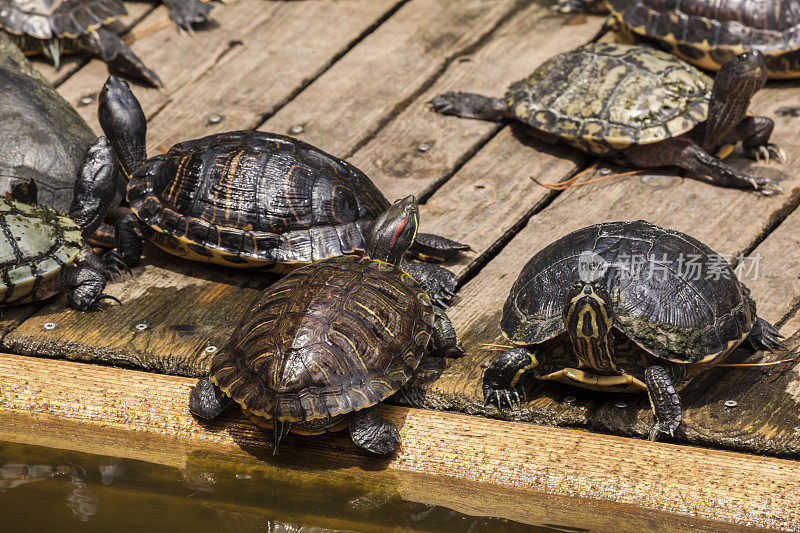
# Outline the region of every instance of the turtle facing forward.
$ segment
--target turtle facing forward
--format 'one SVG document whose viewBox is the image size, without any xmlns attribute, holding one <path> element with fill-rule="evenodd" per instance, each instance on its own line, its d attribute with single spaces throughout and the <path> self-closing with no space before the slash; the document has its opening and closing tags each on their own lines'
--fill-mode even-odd
<svg viewBox="0 0 800 533">
<path fill-rule="evenodd" d="M 594 43 L 560 54 L 544 63 L 529 77 L 511 85 L 504 99 L 459 92 L 446 93 L 432 100 L 432 106 L 437 112 L 469 118 L 518 120 L 551 138 L 557 138 L 587 152 L 633 167 L 646 168 L 672 165 L 685 169 L 695 176 L 705 176 L 713 183 L 722 186 L 757 190 L 769 193 L 780 191 L 778 184 L 771 180 L 750 175 L 733 168 L 711 154 L 727 155 L 740 140 L 747 155 L 753 158 L 785 160 L 784 151 L 768 141 L 774 125 L 772 119 L 746 114 L 750 99 L 767 82 L 763 55 L 756 51 L 742 54 L 725 64 L 714 81 L 690 65 L 666 53 L 646 47 L 607 43 Z"/>
<path fill-rule="evenodd" d="M 746 339 L 755 347 L 772 351 L 785 348 L 774 326 L 756 316 L 756 307 L 749 291 L 722 257 L 691 236 L 642 221 L 595 224 L 574 232 L 545 247 L 525 265 L 504 306 L 501 329 L 515 347 L 499 355 L 485 371 L 483 383 L 484 400 L 497 406 L 512 405 L 524 397 L 527 378 L 554 380 L 591 389 L 618 392 L 648 392 L 656 422 L 649 436 L 652 440 L 662 433 L 672 435 L 682 420 L 682 410 L 677 390 L 696 374 L 721 362 Z"/>
<path fill-rule="evenodd" d="M 419 221 L 415 197 L 397 201 L 374 222 L 367 236 L 365 256 L 343 256 L 326 259 L 298 269 L 265 291 L 243 318 L 226 347 L 212 357 L 210 377 L 201 379 L 190 395 L 190 411 L 197 416 L 210 419 L 220 414 L 233 398 L 256 424 L 273 428 L 275 448 L 289 430 L 309 435 L 349 428 L 354 443 L 378 455 L 394 451 L 400 439 L 396 427 L 379 416 L 375 405 L 398 390 L 414 373 L 423 355 L 429 351 L 442 356 L 463 355 L 454 331 L 444 311 L 433 304 L 418 282 L 399 267 L 401 257 L 413 242 Z"/>
</svg>

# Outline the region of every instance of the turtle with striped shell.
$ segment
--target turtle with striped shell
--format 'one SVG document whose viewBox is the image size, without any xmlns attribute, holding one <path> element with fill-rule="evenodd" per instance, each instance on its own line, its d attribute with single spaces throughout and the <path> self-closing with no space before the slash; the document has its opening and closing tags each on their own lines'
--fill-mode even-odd
<svg viewBox="0 0 800 533">
<path fill-rule="evenodd" d="M 107 279 L 125 267 L 113 252 L 101 260 L 85 240 L 96 229 L 106 208 L 114 200 L 113 187 L 109 196 L 107 184 L 114 184 L 114 158 L 107 140 L 103 136 L 89 148 L 75 186 L 75 195 L 68 216 L 44 206 L 36 206 L 37 193 L 35 179 L 24 189 L 27 194 L 23 201 L 0 198 L 0 306 L 14 305 L 47 299 L 63 290 L 67 291 L 67 302 L 70 307 L 83 311 L 95 309 L 103 299 L 117 299 L 102 293 Z"/>
<path fill-rule="evenodd" d="M 755 190 L 768 194 L 782 191 L 776 182 L 738 170 L 718 159 L 729 154 L 738 142 L 742 142 L 744 153 L 755 159 L 785 161 L 784 150 L 769 141 L 774 125 L 770 118 L 748 115 L 747 110 L 751 97 L 765 85 L 767 76 L 763 55 L 756 51 L 743 53 L 725 64 L 713 81 L 694 67 L 667 53 L 647 47 L 610 43 L 593 43 L 558 55 L 545 62 L 527 78 L 512 84 L 503 99 L 459 92 L 446 93 L 433 99 L 430 105 L 439 113 L 487 120 L 510 119 L 519 121 L 550 139 L 561 140 L 589 153 L 607 158 L 617 163 L 638 168 L 677 166 L 716 185 Z"/>
<path fill-rule="evenodd" d="M 430 352 L 438 356 L 458 357 L 463 354 L 450 321 L 441 308 L 436 307 L 416 279 L 400 268 L 400 260 L 413 242 L 420 221 L 416 200 L 413 196 L 397 201 L 375 221 L 368 233 L 364 257 L 352 255 L 328 258 L 297 270 L 263 292 L 238 325 L 226 347 L 212 356 L 210 377 L 202 378 L 190 393 L 190 412 L 201 418 L 216 418 L 233 399 L 256 424 L 273 429 L 275 449 L 289 430 L 313 435 L 348 428 L 355 444 L 378 455 L 392 452 L 400 441 L 397 428 L 378 414 L 375 405 L 397 391 L 414 373 L 423 355 Z"/>
<path fill-rule="evenodd" d="M 483 391 L 486 402 L 500 407 L 519 403 L 531 378 L 561 382 L 590 389 L 614 392 L 647 392 L 656 421 L 649 436 L 653 440 L 662 434 L 672 435 L 683 419 L 678 389 L 698 373 L 722 362 L 746 339 L 756 348 L 773 351 L 785 348 L 780 335 L 771 324 L 756 315 L 756 305 L 748 290 L 722 256 L 691 236 L 642 221 L 594 224 L 569 234 L 540 250 L 523 268 L 506 301 L 500 329 L 514 347 L 498 356 L 484 372 Z"/>
<path fill-rule="evenodd" d="M 217 134 L 175 145 L 166 153 L 146 160 L 145 143 L 146 120 L 140 106 L 127 84 L 111 76 L 100 94 L 99 119 L 128 178 L 127 197 L 132 213 L 117 222 L 117 249 L 130 267 L 139 262 L 144 236 L 169 253 L 189 259 L 235 267 L 265 268 L 277 271 L 287 271 L 315 260 L 359 252 L 364 249 L 366 227 L 391 205 L 365 174 L 347 162 L 292 137 L 256 131 L 242 131 Z M 402 268 L 427 283 L 425 288 L 436 301 L 445 301 L 454 294 L 456 279 L 452 273 L 435 265 L 405 261 Z M 419 234 L 411 250 L 421 259 L 442 261 L 469 247 L 436 235 Z"/>
</svg>

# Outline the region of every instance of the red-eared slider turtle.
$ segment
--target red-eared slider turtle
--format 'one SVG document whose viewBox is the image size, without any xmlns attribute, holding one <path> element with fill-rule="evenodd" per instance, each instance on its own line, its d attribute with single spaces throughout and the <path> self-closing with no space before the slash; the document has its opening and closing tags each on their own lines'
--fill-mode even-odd
<svg viewBox="0 0 800 533">
<path fill-rule="evenodd" d="M 420 218 L 414 196 L 395 202 L 370 228 L 364 256 L 343 256 L 326 259 L 298 269 L 265 291 L 244 316 L 226 347 L 212 357 L 210 377 L 201 379 L 190 395 L 190 411 L 201 418 L 216 418 L 233 398 L 256 424 L 273 428 L 275 448 L 290 429 L 299 433 L 316 434 L 349 427 L 354 443 L 374 453 L 387 454 L 395 449 L 399 439 L 396 427 L 381 418 L 374 406 L 398 390 L 412 376 L 426 351 L 443 356 L 462 356 L 454 330 L 443 310 L 433 306 L 429 297 L 416 280 L 398 266 L 414 239 Z"/>
<path fill-rule="evenodd" d="M 146 160 L 145 145 L 146 122 L 140 106 L 126 83 L 110 76 L 100 95 L 99 119 L 128 179 L 127 198 L 133 213 L 117 222 L 118 250 L 129 266 L 138 263 L 142 249 L 142 236 L 148 236 L 159 247 L 178 256 L 235 267 L 266 267 L 278 270 L 290 269 L 313 261 L 364 250 L 366 226 L 390 205 L 366 175 L 349 163 L 294 138 L 257 131 L 244 131 L 223 133 L 177 144 L 166 153 Z M 469 247 L 435 235 L 419 234 L 413 250 L 421 257 L 443 259 Z M 448 271 L 432 265 L 404 263 L 403 268 L 422 279 L 430 279 L 432 272 L 449 283 L 441 286 L 450 292 L 455 289 L 455 277 Z M 431 294 L 435 299 L 448 296 L 431 289 Z"/>
<path fill-rule="evenodd" d="M 768 141 L 774 125 L 770 118 L 748 116 L 747 110 L 751 97 L 767 82 L 763 55 L 756 51 L 742 54 L 725 64 L 713 81 L 695 68 L 669 54 L 646 47 L 607 43 L 594 43 L 560 54 L 544 63 L 529 77 L 511 85 L 504 99 L 457 92 L 443 94 L 430 102 L 437 112 L 471 118 L 517 120 L 550 137 L 554 136 L 580 149 L 629 166 L 644 168 L 672 165 L 685 169 L 695 176 L 706 176 L 712 183 L 723 186 L 759 190 L 768 193 L 781 190 L 776 182 L 739 171 L 710 154 L 726 155 L 737 142 L 742 141 L 745 153 L 751 157 L 784 160 L 783 150 Z"/>
<path fill-rule="evenodd" d="M 702 68 L 715 70 L 745 51 L 758 50 L 764 55 L 769 78 L 800 78 L 800 3 L 796 0 L 685 0 L 678 2 L 671 0 L 608 0 L 606 3 L 611 14 L 626 32 L 658 43 L 660 47 Z"/>
<path fill-rule="evenodd" d="M 553 380 L 592 389 L 620 392 L 648 391 L 656 422 L 649 436 L 653 440 L 661 433 L 672 434 L 683 418 L 677 389 L 693 375 L 723 361 L 746 338 L 755 347 L 772 351 L 784 347 L 780 336 L 771 324 L 756 316 L 756 307 L 746 286 L 740 282 L 724 258 L 699 241 L 681 232 L 665 229 L 644 221 L 597 224 L 578 230 L 545 247 L 527 263 L 512 288 L 503 311 L 501 329 L 515 347 L 499 355 L 484 373 L 483 390 L 486 401 L 498 406 L 515 404 L 524 393 L 526 377 Z"/>
<path fill-rule="evenodd" d="M 33 54 L 42 53 L 52 59 L 54 66 L 58 68 L 62 51 L 86 51 L 98 56 L 111 67 L 127 75 L 141 79 L 155 86 L 163 85 L 157 75 L 146 67 L 127 45 L 116 34 L 102 27 L 127 13 L 121 0 L 0 0 L 0 26 L 24 52 Z"/>
<path fill-rule="evenodd" d="M 69 217 L 46 207 L 35 205 L 36 195 L 35 180 L 27 190 L 30 204 L 0 197 L 0 305 L 5 306 L 46 299 L 63 290 L 67 291 L 68 306 L 84 311 L 95 308 L 102 299 L 115 299 L 102 293 L 107 278 L 119 271 L 120 261 L 113 253 L 107 256 L 108 264 L 104 263 L 84 241 L 85 237 L 93 233 L 100 221 L 104 206 L 113 201 L 113 189 L 110 197 L 106 194 L 107 184 L 114 182 L 114 158 L 107 140 L 102 136 L 88 151 L 75 186 L 75 198 L 71 207 Z"/>
</svg>

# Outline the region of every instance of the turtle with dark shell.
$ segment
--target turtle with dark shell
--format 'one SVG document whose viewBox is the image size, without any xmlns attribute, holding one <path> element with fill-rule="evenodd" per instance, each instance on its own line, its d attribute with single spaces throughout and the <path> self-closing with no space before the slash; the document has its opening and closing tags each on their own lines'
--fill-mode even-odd
<svg viewBox="0 0 800 533">
<path fill-rule="evenodd" d="M 681 401 L 676 391 L 696 374 L 722 362 L 746 339 L 753 347 L 773 351 L 785 348 L 775 327 L 756 315 L 756 306 L 746 286 L 740 282 L 724 258 L 699 241 L 681 232 L 665 229 L 643 221 L 596 224 L 576 231 L 546 246 L 525 265 L 504 306 L 501 329 L 514 347 L 498 356 L 485 371 L 483 382 L 484 400 L 499 407 L 516 405 L 524 396 L 528 378 L 552 380 L 591 389 L 615 392 L 647 392 L 656 420 L 649 437 L 654 440 L 660 433 L 672 435 L 682 420 Z"/>
<path fill-rule="evenodd" d="M 625 38 L 643 39 L 701 68 L 716 71 L 739 54 L 752 50 L 758 50 L 764 55 L 768 76 L 775 79 L 800 77 L 800 3 L 796 0 L 586 0 L 561 0 L 556 7 L 562 12 L 577 12 L 610 13 L 615 24 L 605 26 L 619 25 Z"/>
<path fill-rule="evenodd" d="M 108 197 L 107 185 L 114 182 L 115 161 L 107 140 L 102 136 L 88 150 L 75 186 L 75 195 L 68 216 L 43 206 L 35 205 L 37 194 L 35 180 L 25 189 L 28 195 L 24 202 L 0 197 L 0 306 L 16 305 L 46 299 L 63 290 L 67 291 L 67 302 L 70 307 L 83 311 L 97 308 L 103 299 L 115 299 L 102 293 L 108 278 L 126 267 L 113 252 L 105 256 L 105 261 L 96 255 L 86 241 L 86 237 L 93 234 L 107 205 L 113 201 L 113 193 Z"/>
<path fill-rule="evenodd" d="M 607 158 L 617 163 L 638 168 L 677 166 L 716 185 L 755 190 L 768 194 L 782 190 L 774 181 L 742 172 L 718 159 L 729 154 L 738 142 L 742 142 L 744 153 L 755 159 L 786 160 L 783 150 L 769 141 L 774 125 L 770 118 L 749 115 L 747 109 L 752 96 L 765 85 L 767 76 L 763 55 L 757 51 L 741 53 L 722 67 L 713 81 L 694 67 L 669 54 L 647 47 L 608 43 L 593 43 L 558 55 L 544 63 L 527 78 L 512 84 L 503 99 L 459 92 L 446 93 L 432 100 L 432 107 L 440 113 L 487 120 L 514 119 L 532 128 L 548 140 L 561 140 L 589 153 Z"/>
<path fill-rule="evenodd" d="M 62 52 L 88 52 L 97 56 L 114 69 L 124 74 L 144 81 L 159 88 L 162 84 L 156 73 L 147 68 L 120 37 L 113 32 L 102 27 L 127 13 L 122 0 L 0 0 L 0 26 L 25 53 L 34 54 L 42 53 L 53 61 L 54 66 L 58 68 Z"/>
<path fill-rule="evenodd" d="M 364 249 L 366 227 L 390 204 L 364 173 L 349 163 L 299 140 L 280 135 L 256 131 L 241 131 L 217 134 L 175 145 L 166 153 L 146 160 L 145 143 L 146 120 L 140 106 L 126 83 L 110 76 L 100 95 L 99 119 L 128 178 L 127 197 L 132 213 L 117 222 L 117 250 L 130 267 L 140 262 L 143 236 L 170 253 L 190 259 L 236 267 L 267 268 L 278 271 L 286 271 L 316 260 L 357 252 Z M 437 282 L 425 288 L 437 301 L 449 298 L 455 289 L 456 277 L 447 270 L 431 264 L 404 262 L 403 268 L 418 278 Z M 419 234 L 412 250 L 419 257 L 430 260 L 444 260 L 469 247 L 435 235 Z"/>
<path fill-rule="evenodd" d="M 401 259 L 414 240 L 420 220 L 415 198 L 411 196 L 395 203 L 370 226 L 363 256 L 352 255 L 328 258 L 296 270 L 258 296 L 236 329 L 226 347 L 213 355 L 209 377 L 201 379 L 191 392 L 189 402 L 191 413 L 202 418 L 215 418 L 234 400 L 256 424 L 273 429 L 275 449 L 288 431 L 313 434 L 348 428 L 355 444 L 375 454 L 389 454 L 400 443 L 397 428 L 378 414 L 376 405 L 398 390 L 414 373 L 423 355 L 430 352 L 438 356 L 458 357 L 463 354 L 450 321 L 441 308 L 436 307 L 416 279 L 400 268 Z"/>
</svg>

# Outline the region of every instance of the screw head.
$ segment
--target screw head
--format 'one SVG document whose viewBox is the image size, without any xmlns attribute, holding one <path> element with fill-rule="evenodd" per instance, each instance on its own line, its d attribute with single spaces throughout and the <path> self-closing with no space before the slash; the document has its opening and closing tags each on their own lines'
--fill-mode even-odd
<svg viewBox="0 0 800 533">
<path fill-rule="evenodd" d="M 737 406 L 738 404 L 738 402 L 734 400 L 728 400 L 724 402 L 724 406 L 728 408 L 733 408 Z"/>
<path fill-rule="evenodd" d="M 218 349 L 216 346 L 210 345 L 203 350 L 207 353 L 215 353 Z"/>
<path fill-rule="evenodd" d="M 81 106 L 85 106 L 91 104 L 94 100 L 94 96 L 90 95 L 87 95 L 80 98 L 79 103 Z"/>
<path fill-rule="evenodd" d="M 572 403 L 577 400 L 575 396 L 566 396 L 563 400 L 564 403 Z"/>
<path fill-rule="evenodd" d="M 48 322 L 42 325 L 45 330 L 51 330 L 55 329 L 56 325 L 56 324 L 52 322 Z"/>
<path fill-rule="evenodd" d="M 223 117 L 217 114 L 213 114 L 208 116 L 208 120 L 209 124 L 216 124 L 220 122 L 221 122 L 222 118 Z"/>
<path fill-rule="evenodd" d="M 135 329 L 139 331 L 142 331 L 148 328 L 148 325 L 145 323 L 140 323 L 135 325 Z"/>
<path fill-rule="evenodd" d="M 300 125 L 296 125 L 292 127 L 291 127 L 289 131 L 293 134 L 299 134 L 304 132 L 304 127 Z"/>
<path fill-rule="evenodd" d="M 627 407 L 628 406 L 627 403 L 622 402 L 618 402 L 613 405 L 617 408 L 622 409 L 623 409 Z"/>
<path fill-rule="evenodd" d="M 421 152 L 426 152 L 430 150 L 431 146 L 431 145 L 427 143 L 423 143 L 417 146 L 417 150 Z"/>
</svg>

